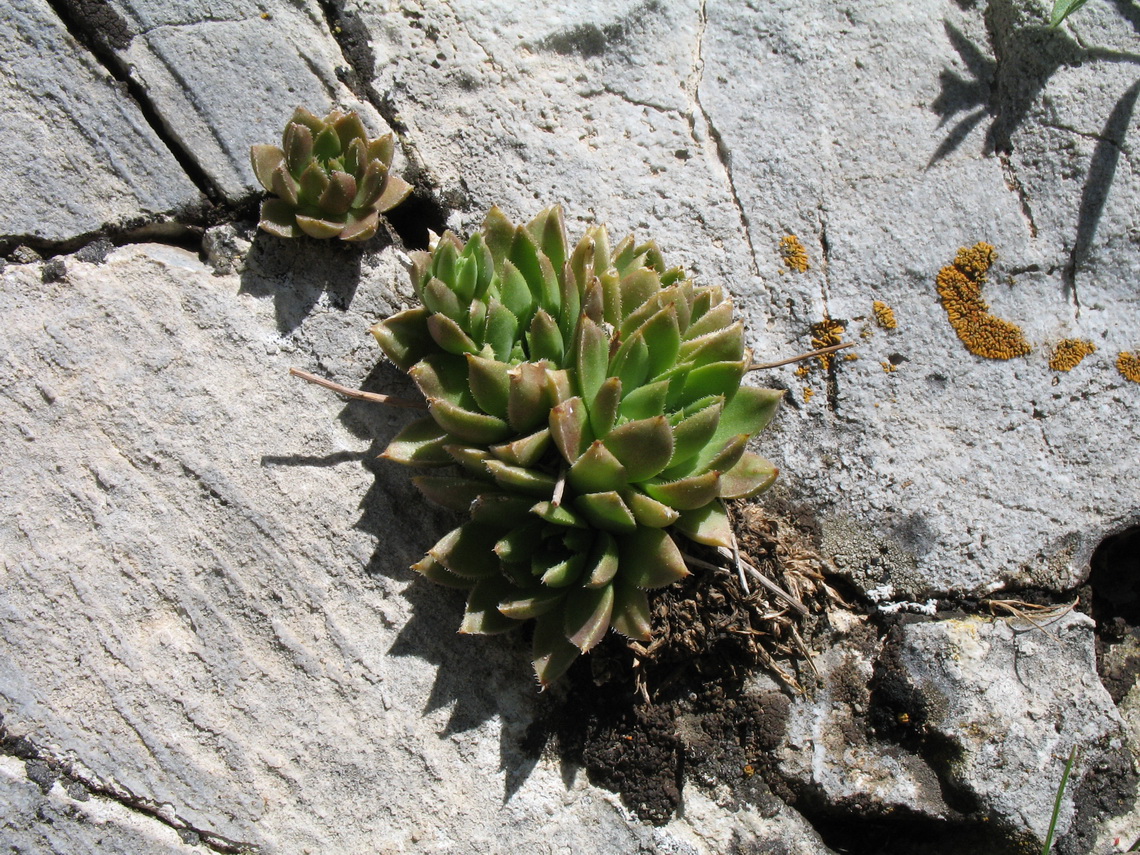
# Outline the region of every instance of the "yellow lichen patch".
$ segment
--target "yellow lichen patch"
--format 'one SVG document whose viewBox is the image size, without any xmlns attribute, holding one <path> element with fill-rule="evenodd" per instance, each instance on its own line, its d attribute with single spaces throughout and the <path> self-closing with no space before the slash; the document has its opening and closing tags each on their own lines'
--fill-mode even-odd
<svg viewBox="0 0 1140 855">
<path fill-rule="evenodd" d="M 897 328 L 897 322 L 892 307 L 881 301 L 873 301 L 873 314 L 876 322 L 881 328 L 889 330 Z"/>
<path fill-rule="evenodd" d="M 1095 352 L 1096 348 L 1090 341 L 1077 339 L 1063 339 L 1056 347 L 1050 359 L 1049 366 L 1052 371 L 1067 372 L 1074 368 L 1087 356 Z"/>
<path fill-rule="evenodd" d="M 781 256 L 788 269 L 802 273 L 809 269 L 810 263 L 805 249 L 796 235 L 788 235 L 781 239 L 779 248 Z"/>
<path fill-rule="evenodd" d="M 888 361 L 884 361 L 880 363 L 885 373 L 893 373 L 897 371 L 897 367 Z"/>
<path fill-rule="evenodd" d="M 810 402 L 815 393 L 813 389 L 805 386 L 803 390 L 803 400 L 805 403 Z"/>
<path fill-rule="evenodd" d="M 812 341 L 812 350 L 817 350 L 842 343 L 842 336 L 845 330 L 845 325 L 829 318 L 811 325 Z M 833 362 L 833 354 L 825 354 L 816 358 L 824 369 L 830 369 Z"/>
<path fill-rule="evenodd" d="M 996 258 L 994 246 L 980 241 L 972 247 L 959 249 L 953 264 L 942 268 L 936 279 L 937 290 L 949 320 L 957 335 L 971 353 L 991 359 L 1009 359 L 1029 353 L 1030 347 L 1020 327 L 989 314 L 989 307 L 981 296 L 981 289 L 987 278 L 987 273 Z"/>
<path fill-rule="evenodd" d="M 1140 353 L 1124 352 L 1120 352 L 1116 361 L 1116 367 L 1119 373 L 1126 379 L 1136 383 L 1140 383 Z"/>
<path fill-rule="evenodd" d="M 854 353 L 849 353 L 843 356 L 844 361 L 856 361 L 859 359 L 859 355 Z"/>
<path fill-rule="evenodd" d="M 809 374 L 811 370 L 811 366 L 807 364 L 803 364 L 796 368 L 794 372 L 794 376 L 801 378 Z"/>
</svg>

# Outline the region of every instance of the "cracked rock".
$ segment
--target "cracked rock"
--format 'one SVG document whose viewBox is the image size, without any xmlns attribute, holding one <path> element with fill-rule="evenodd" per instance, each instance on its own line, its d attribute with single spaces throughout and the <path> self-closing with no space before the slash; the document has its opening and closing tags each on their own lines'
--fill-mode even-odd
<svg viewBox="0 0 1140 855">
<path fill-rule="evenodd" d="M 6 177 L 0 184 L 0 246 L 16 238 L 41 243 L 63 242 L 109 227 L 121 227 L 141 219 L 158 219 L 197 205 L 201 197 L 176 160 L 147 123 L 137 105 L 118 86 L 115 80 L 67 31 L 45 0 L 29 0 L 10 6 L 0 18 L 0 41 L 7 46 L 0 62 L 0 99 L 4 104 L 5 126 L 14 129 L 0 152 L 0 172 Z"/>
</svg>

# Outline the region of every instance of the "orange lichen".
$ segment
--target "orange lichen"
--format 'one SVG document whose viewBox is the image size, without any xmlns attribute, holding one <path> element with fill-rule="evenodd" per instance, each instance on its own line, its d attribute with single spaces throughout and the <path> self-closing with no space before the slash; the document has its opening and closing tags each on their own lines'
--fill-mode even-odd
<svg viewBox="0 0 1140 855">
<path fill-rule="evenodd" d="M 1116 361 L 1116 367 L 1118 372 L 1126 379 L 1136 383 L 1140 383 L 1140 353 L 1124 352 L 1120 352 Z"/>
<path fill-rule="evenodd" d="M 960 248 L 953 263 L 942 268 L 936 279 L 937 291 L 952 327 L 970 352 L 976 355 L 993 359 L 1009 359 L 1029 353 L 1030 347 L 1020 327 L 989 314 L 988 304 L 981 297 L 982 286 L 986 281 L 988 272 L 997 256 L 994 247 L 986 242 L 978 242 L 972 248 Z"/>
<path fill-rule="evenodd" d="M 781 239 L 779 248 L 781 256 L 788 269 L 802 273 L 809 269 L 810 263 L 805 249 L 796 235 L 788 235 Z"/>
<path fill-rule="evenodd" d="M 881 301 L 873 301 L 873 314 L 876 322 L 881 328 L 890 330 L 897 328 L 897 322 L 892 307 Z"/>
<path fill-rule="evenodd" d="M 811 325 L 812 338 L 811 342 L 813 351 L 842 343 L 842 336 L 846 328 L 844 324 L 829 318 Z M 824 369 L 830 369 L 833 363 L 834 354 L 826 354 L 815 358 Z"/>
<path fill-rule="evenodd" d="M 897 367 L 888 361 L 884 361 L 880 363 L 885 373 L 893 373 L 897 371 Z"/>
<path fill-rule="evenodd" d="M 854 353 L 849 353 L 843 356 L 844 361 L 855 361 L 859 359 L 859 355 Z"/>
<path fill-rule="evenodd" d="M 811 366 L 807 364 L 803 364 L 796 368 L 794 372 L 794 376 L 802 378 L 809 374 L 811 370 Z"/>
<path fill-rule="evenodd" d="M 813 389 L 805 386 L 803 390 L 803 400 L 805 403 L 810 402 L 815 393 Z"/>
<path fill-rule="evenodd" d="M 1049 366 L 1052 371 L 1067 372 L 1074 368 L 1087 356 L 1095 352 L 1096 348 L 1090 341 L 1077 339 L 1064 339 L 1058 343 L 1050 359 Z"/>
</svg>

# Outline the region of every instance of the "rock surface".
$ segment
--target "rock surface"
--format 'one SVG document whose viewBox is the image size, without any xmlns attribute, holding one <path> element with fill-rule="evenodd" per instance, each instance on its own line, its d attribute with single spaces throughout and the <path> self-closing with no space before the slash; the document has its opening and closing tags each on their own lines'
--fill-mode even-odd
<svg viewBox="0 0 1140 855">
<path fill-rule="evenodd" d="M 7 138 L 0 155 L 0 249 L 27 239 L 41 245 L 71 241 L 103 229 L 135 227 L 198 205 L 201 195 L 168 149 L 148 125 L 139 108 L 103 67 L 74 40 L 45 0 L 19 0 L 0 17 L 0 40 L 7 46 L 0 60 L 0 88 Z"/>
<path fill-rule="evenodd" d="M 1120 690 L 1128 731 L 1097 678 L 1088 619 L 1068 616 L 1046 637 L 1016 621 L 938 616 L 888 629 L 893 601 L 1033 585 L 1059 592 L 1084 581 L 1093 549 L 1108 534 L 1140 522 L 1140 388 L 1112 369 L 1118 350 L 1137 350 L 1137 178 L 1128 167 L 1135 127 L 1137 31 L 1113 4 L 1089 4 L 1055 33 L 1031 0 L 843 4 L 623 2 L 539 8 L 506 0 L 249 4 L 150 0 L 20 0 L 0 23 L 6 45 L 3 115 L 21 129 L 0 157 L 0 249 L 28 242 L 51 256 L 89 238 L 170 220 L 199 225 L 202 194 L 236 206 L 256 189 L 246 156 L 250 143 L 274 141 L 292 108 L 360 107 L 372 130 L 398 129 L 408 170 L 465 232 L 496 202 L 518 219 L 561 201 L 573 235 L 595 220 L 658 241 L 667 259 L 733 291 L 759 361 L 810 350 L 813 323 L 839 320 L 860 359 L 797 375 L 795 365 L 757 372 L 754 382 L 788 388 L 787 407 L 759 444 L 784 472 L 769 502 L 814 525 L 827 559 L 882 612 L 850 620 L 816 664 L 825 678 L 818 696 L 797 700 L 779 769 L 802 800 L 771 815 L 689 787 L 681 814 L 660 829 L 641 824 L 573 769 L 527 749 L 537 703 L 522 639 L 455 637 L 462 602 L 406 569 L 445 529 L 446 519 L 421 500 L 403 472 L 372 460 L 409 415 L 335 397 L 286 377 L 291 365 L 374 390 L 409 390 L 371 342 L 367 327 L 410 299 L 398 252 L 378 239 L 364 249 L 272 239 L 236 222 L 209 231 L 202 253 L 153 243 L 109 249 L 105 241 L 41 263 L 25 247 L 0 274 L 8 316 L 0 336 L 0 702 L 4 746 L 25 737 L 43 763 L 0 751 L 0 831 L 28 851 L 175 851 L 636 852 L 867 851 L 871 825 L 940 839 L 990 816 L 1010 838 L 1039 841 L 1066 748 L 1079 739 L 1083 756 L 1062 815 L 1063 853 L 1140 835 L 1107 780 L 1134 777 L 1136 691 Z M 1004 363 L 968 354 L 939 306 L 934 279 L 958 250 L 985 239 L 1000 255 L 984 294 L 994 314 L 1021 325 L 1034 351 Z M 1090 339 L 1098 349 L 1069 373 L 1049 370 L 1051 348 L 1068 337 Z M 100 814 L 59 783 L 36 788 L 44 764 L 90 791 Z M 810 266 L 801 273 L 783 263 L 780 240 L 798 234 Z M 897 330 L 873 323 L 874 299 L 894 307 Z"/>
</svg>

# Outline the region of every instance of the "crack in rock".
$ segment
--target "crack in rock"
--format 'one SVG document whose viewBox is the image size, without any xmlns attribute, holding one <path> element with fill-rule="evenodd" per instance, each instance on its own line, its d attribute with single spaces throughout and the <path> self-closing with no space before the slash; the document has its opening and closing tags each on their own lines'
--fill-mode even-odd
<svg viewBox="0 0 1140 855">
<path fill-rule="evenodd" d="M 212 851 L 229 855 L 256 855 L 261 850 L 252 843 L 233 840 L 210 830 L 197 827 L 179 817 L 169 804 L 161 804 L 137 795 L 114 783 L 102 781 L 80 763 L 55 757 L 24 736 L 12 736 L 0 715 L 0 754 L 17 758 L 24 762 L 27 776 L 46 795 L 58 780 L 70 797 L 78 801 L 86 801 L 92 796 L 108 800 L 171 828 L 187 843 L 199 843 Z"/>
<path fill-rule="evenodd" d="M 712 153 L 722 167 L 730 194 L 739 216 L 747 245 L 754 275 L 759 277 L 760 273 L 756 250 L 752 238 L 750 221 L 736 188 L 731 162 L 731 154 L 723 138 L 700 100 L 700 87 L 703 80 L 704 69 L 703 48 L 707 24 L 706 0 L 702 0 L 699 11 L 697 35 L 695 41 L 692 70 L 685 88 L 692 106 L 687 116 L 692 139 L 699 146 Z M 698 115 L 707 133 L 703 141 L 698 131 Z"/>
</svg>

